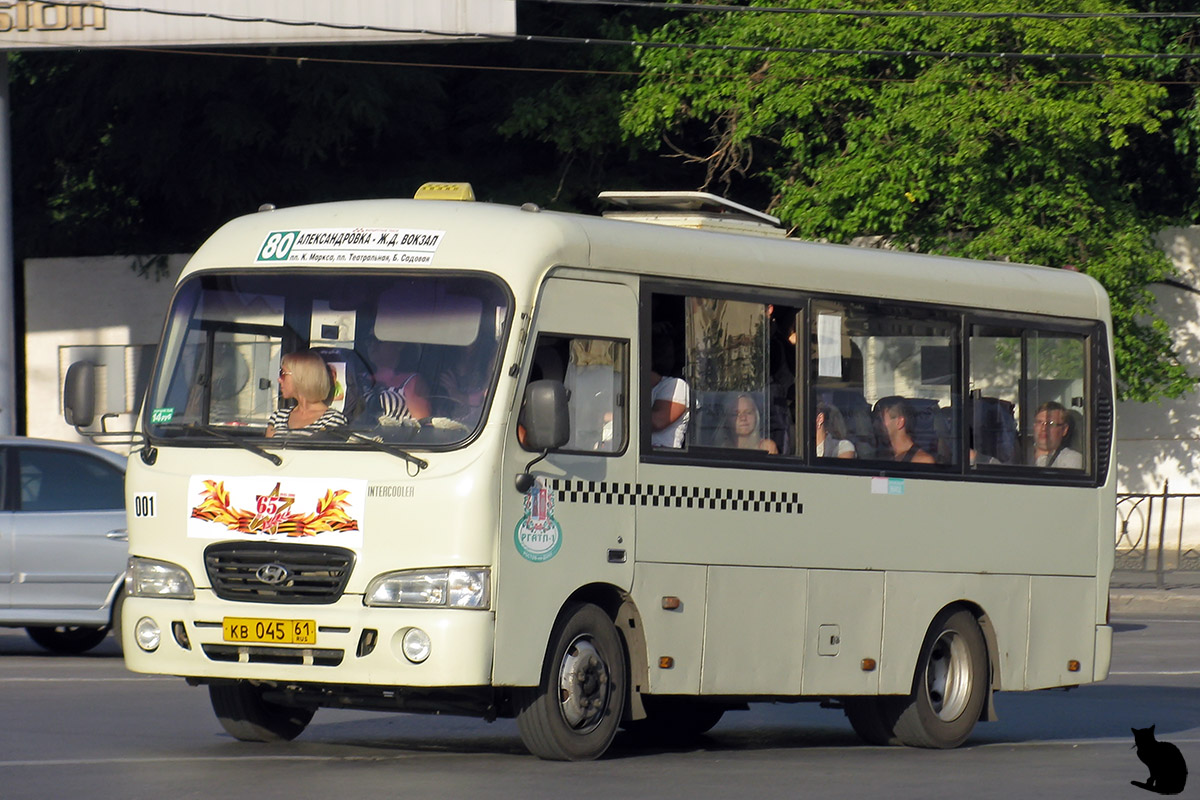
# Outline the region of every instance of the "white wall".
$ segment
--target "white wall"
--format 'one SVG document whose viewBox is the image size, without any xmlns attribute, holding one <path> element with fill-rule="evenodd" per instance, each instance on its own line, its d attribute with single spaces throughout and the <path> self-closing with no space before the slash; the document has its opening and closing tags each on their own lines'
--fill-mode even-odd
<svg viewBox="0 0 1200 800">
<path fill-rule="evenodd" d="M 1172 493 L 1200 492 L 1200 392 L 1193 391 L 1178 399 L 1154 403 L 1119 402 L 1116 415 L 1119 492 L 1161 492 L 1166 480 Z M 1200 375 L 1200 294 L 1171 286 L 1160 285 L 1151 288 L 1158 300 L 1159 313 L 1173 331 L 1177 351 L 1193 375 Z M 1157 239 L 1179 270 L 1178 282 L 1200 290 L 1200 226 L 1162 230 Z"/>
<path fill-rule="evenodd" d="M 157 345 L 175 281 L 189 256 L 169 256 L 167 274 L 161 278 L 138 276 L 131 267 L 135 260 L 132 256 L 77 259 L 32 259 L 24 262 L 26 432 L 30 436 L 72 441 L 81 439 L 63 419 L 61 388 L 67 366 L 78 357 L 110 358 L 114 363 L 105 372 L 114 379 L 102 388 L 111 397 L 127 398 L 129 408 L 141 399 L 131 398 L 134 366 L 121 357 L 126 345 Z M 109 424 L 112 429 L 131 429 L 133 415 L 124 415 Z"/>
</svg>

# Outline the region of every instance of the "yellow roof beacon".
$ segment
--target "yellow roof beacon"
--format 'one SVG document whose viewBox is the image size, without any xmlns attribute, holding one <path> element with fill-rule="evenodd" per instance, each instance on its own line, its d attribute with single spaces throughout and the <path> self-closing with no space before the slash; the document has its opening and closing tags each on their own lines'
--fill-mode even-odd
<svg viewBox="0 0 1200 800">
<path fill-rule="evenodd" d="M 414 199 L 426 200 L 475 201 L 475 196 L 471 184 L 463 182 L 428 182 L 419 187 L 414 195 Z"/>
</svg>

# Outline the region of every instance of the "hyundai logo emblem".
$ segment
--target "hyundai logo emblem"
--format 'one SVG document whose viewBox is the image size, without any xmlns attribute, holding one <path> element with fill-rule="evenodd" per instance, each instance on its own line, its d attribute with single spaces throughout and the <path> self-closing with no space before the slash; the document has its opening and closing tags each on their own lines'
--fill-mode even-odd
<svg viewBox="0 0 1200 800">
<path fill-rule="evenodd" d="M 269 563 L 263 565 L 256 571 L 255 575 L 260 582 L 269 585 L 278 585 L 283 583 L 291 577 L 289 570 L 283 565 L 278 563 Z"/>
</svg>

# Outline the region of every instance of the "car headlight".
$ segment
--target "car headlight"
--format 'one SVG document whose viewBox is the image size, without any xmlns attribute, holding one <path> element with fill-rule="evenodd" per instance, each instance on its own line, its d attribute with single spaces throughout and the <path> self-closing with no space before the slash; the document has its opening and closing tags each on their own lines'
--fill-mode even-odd
<svg viewBox="0 0 1200 800">
<path fill-rule="evenodd" d="M 379 575 L 369 583 L 364 596 L 364 604 L 368 606 L 401 607 L 437 607 L 479 609 L 487 609 L 490 603 L 490 571 L 486 569 L 435 569 L 399 571 Z"/>
<path fill-rule="evenodd" d="M 126 590 L 128 595 L 134 597 L 151 597 L 185 599 L 194 599 L 194 584 L 188 572 L 180 566 L 166 562 L 131 556 L 126 581 Z"/>
</svg>

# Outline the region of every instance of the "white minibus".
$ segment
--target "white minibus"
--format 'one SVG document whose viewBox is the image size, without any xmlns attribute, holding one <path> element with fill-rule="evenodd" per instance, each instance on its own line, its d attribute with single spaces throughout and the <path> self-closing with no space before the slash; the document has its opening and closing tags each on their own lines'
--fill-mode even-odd
<svg viewBox="0 0 1200 800">
<path fill-rule="evenodd" d="M 582 761 L 603 755 L 620 728 L 652 738 L 697 736 L 746 703 L 816 701 L 843 711 L 865 741 L 954 748 L 994 714 L 994 693 L 1072 686 L 1106 678 L 1112 638 L 1107 614 L 1115 493 L 1111 327 L 1107 295 L 1092 278 L 1066 270 L 797 241 L 768 216 L 703 193 L 605 193 L 611 212 L 592 217 L 474 201 L 468 186 L 429 185 L 414 199 L 358 201 L 264 210 L 226 223 L 193 256 L 178 280 L 126 473 L 130 562 L 123 607 L 123 645 L 128 668 L 206 686 L 222 726 L 240 740 L 293 739 L 322 707 L 515 717 L 527 749 L 541 758 Z M 69 421 L 91 431 L 96 377 L 82 364 L 68 374 L 65 405 Z"/>
</svg>

